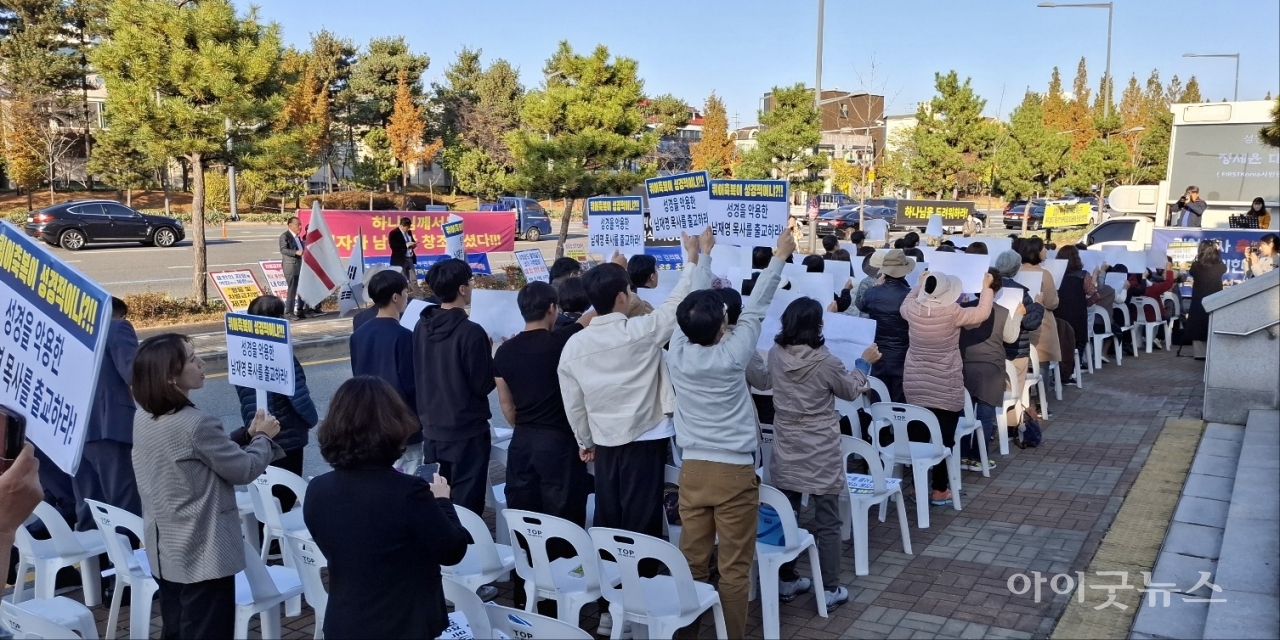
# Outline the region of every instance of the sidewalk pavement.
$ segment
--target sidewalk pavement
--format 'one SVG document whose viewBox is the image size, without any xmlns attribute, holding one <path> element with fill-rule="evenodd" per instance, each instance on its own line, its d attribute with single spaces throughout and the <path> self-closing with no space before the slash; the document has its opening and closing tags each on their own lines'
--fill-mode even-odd
<svg viewBox="0 0 1280 640">
<path fill-rule="evenodd" d="M 850 591 L 851 601 L 824 618 L 817 616 L 812 593 L 781 605 L 781 635 L 786 638 L 1044 638 L 1052 632 L 1073 594 L 1055 594 L 1045 582 L 1038 600 L 1033 589 L 1016 596 L 1008 586 L 1011 576 L 1038 571 L 1050 579 L 1054 574 L 1086 571 L 1168 418 L 1201 418 L 1203 363 L 1160 350 L 1136 358 L 1126 357 L 1122 367 L 1111 363 L 1094 375 L 1085 374 L 1085 388 L 1065 387 L 1061 403 L 1050 397 L 1051 420 L 1044 421 L 1044 441 L 1038 448 L 991 454 L 999 464 L 988 479 L 975 472 L 963 472 L 963 512 L 948 507 L 931 507 L 931 528 L 917 529 L 914 508 L 908 513 L 914 555 L 904 554 L 895 516 L 882 523 L 873 517 L 870 535 L 870 576 L 854 576 L 851 542 L 844 545 L 842 582 Z M 306 608 L 302 616 L 283 619 L 284 638 L 310 638 L 313 634 L 313 614 Z M 762 636 L 759 603 L 752 602 L 747 636 Z M 585 607 L 582 627 L 594 632 L 598 619 L 593 606 Z M 500 583 L 499 604 L 511 605 L 511 583 Z M 159 636 L 159 605 L 153 609 L 152 637 Z M 494 462 L 491 475 L 495 484 L 505 481 L 502 469 Z M 99 624 L 105 624 L 107 607 L 94 608 Z M 801 513 L 801 526 L 811 521 L 811 509 Z M 808 560 L 801 560 L 800 572 L 809 576 Z M 702 630 L 703 637 L 713 636 L 709 622 Z M 1131 576 L 1129 584 L 1141 585 L 1141 576 Z M 494 512 L 487 510 L 485 518 L 492 525 Z"/>
</svg>

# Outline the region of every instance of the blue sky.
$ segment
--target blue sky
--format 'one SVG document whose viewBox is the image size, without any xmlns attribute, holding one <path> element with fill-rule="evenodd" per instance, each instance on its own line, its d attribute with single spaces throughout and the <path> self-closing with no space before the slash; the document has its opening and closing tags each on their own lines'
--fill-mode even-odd
<svg viewBox="0 0 1280 640">
<path fill-rule="evenodd" d="M 436 82 L 463 46 L 482 49 L 486 63 L 501 56 L 519 67 L 525 86 L 540 85 L 542 64 L 563 38 L 585 53 L 601 42 L 615 54 L 636 58 L 649 95 L 672 93 L 699 107 L 712 90 L 727 101 L 731 126 L 754 124 L 761 96 L 773 86 L 814 81 L 818 0 L 651 0 L 644 2 L 544 0 L 476 0 L 442 2 L 427 0 L 259 0 L 262 16 L 281 24 L 286 42 L 305 48 L 310 34 L 325 28 L 363 44 L 372 37 L 404 34 L 414 51 L 431 56 L 427 79 Z M 1006 117 L 1028 86 L 1043 91 L 1056 64 L 1068 89 L 1081 56 L 1087 57 L 1091 86 L 1096 87 L 1105 65 L 1106 10 L 1036 8 L 1037 0 L 881 0 L 827 0 L 825 11 L 823 87 L 884 93 L 889 115 L 914 112 L 916 103 L 933 96 L 933 72 L 955 69 L 987 100 L 987 115 Z M 1196 76 L 1207 99 L 1232 98 L 1233 59 L 1188 59 L 1183 53 L 1241 53 L 1240 100 L 1259 100 L 1280 90 L 1280 1 L 1268 0 L 1116 0 L 1112 58 L 1117 97 L 1132 73 L 1143 83 L 1152 69 L 1159 69 L 1162 78 Z"/>
</svg>

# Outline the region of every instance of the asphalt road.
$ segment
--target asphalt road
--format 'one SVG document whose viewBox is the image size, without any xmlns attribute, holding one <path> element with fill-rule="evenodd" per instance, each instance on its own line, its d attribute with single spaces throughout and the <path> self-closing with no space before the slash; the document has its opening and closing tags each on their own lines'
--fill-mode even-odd
<svg viewBox="0 0 1280 640">
<path fill-rule="evenodd" d="M 190 397 L 197 407 L 204 411 L 219 416 L 228 432 L 243 425 L 240 413 L 238 396 L 227 380 L 226 373 L 208 375 L 203 388 L 193 392 Z M 348 358 L 303 362 L 309 391 L 321 418 L 327 413 L 329 402 L 340 385 L 351 377 L 350 363 Z M 316 438 L 316 430 L 313 429 L 304 456 L 304 477 L 312 477 L 326 472 L 331 469 L 321 456 Z M 509 426 L 501 412 L 496 391 L 490 395 L 491 422 L 493 426 L 505 428 Z"/>
</svg>

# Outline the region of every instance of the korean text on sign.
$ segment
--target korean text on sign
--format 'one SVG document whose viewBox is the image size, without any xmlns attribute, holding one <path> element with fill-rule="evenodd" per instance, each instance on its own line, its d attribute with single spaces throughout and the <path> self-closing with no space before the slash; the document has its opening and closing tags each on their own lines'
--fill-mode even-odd
<svg viewBox="0 0 1280 640">
<path fill-rule="evenodd" d="M 287 296 L 287 280 L 283 274 L 282 260 L 269 260 L 267 261 L 260 261 L 259 265 L 263 273 L 268 289 L 272 295 L 285 299 Z"/>
<path fill-rule="evenodd" d="M 535 281 L 550 282 L 550 275 L 544 259 L 540 250 L 535 248 L 518 251 L 513 253 L 527 281 L 531 282 Z"/>
<path fill-rule="evenodd" d="M 78 467 L 103 352 L 110 311 L 110 294 L 39 246 L 7 221 L 0 228 L 0 311 L 4 311 L 0 350 L 0 402 L 24 415 L 28 420 L 27 437 L 61 469 L 73 475 Z"/>
<path fill-rule="evenodd" d="M 294 367 L 288 320 L 228 312 L 225 319 L 228 361 L 228 381 L 233 385 L 252 388 L 285 395 L 292 395 L 295 391 Z"/>
<path fill-rule="evenodd" d="M 770 246 L 786 227 L 789 215 L 788 184 L 784 181 L 714 180 L 710 182 L 709 204 L 709 222 L 717 238 L 729 244 L 741 246 Z"/>
<path fill-rule="evenodd" d="M 242 312 L 247 310 L 252 300 L 261 295 L 261 291 L 255 275 L 248 269 L 242 270 L 211 272 L 210 276 L 224 301 L 230 311 Z"/>
<path fill-rule="evenodd" d="M 602 255 L 605 260 L 609 259 L 615 250 L 628 257 L 644 252 L 645 235 L 642 206 L 642 199 L 638 197 L 599 197 L 587 199 L 587 205 L 589 252 Z"/>
<path fill-rule="evenodd" d="M 953 226 L 964 223 L 976 211 L 974 203 L 965 201 L 949 201 L 909 200 L 899 199 L 897 203 L 897 214 L 895 223 L 904 226 L 916 226 L 923 227 L 927 226 L 932 215 L 939 215 L 946 226 Z"/>
<path fill-rule="evenodd" d="M 706 172 L 694 172 L 648 179 L 645 183 L 650 212 L 650 221 L 655 239 L 668 239 L 679 238 L 682 232 L 699 233 L 710 224 L 709 213 L 709 180 Z"/>
</svg>

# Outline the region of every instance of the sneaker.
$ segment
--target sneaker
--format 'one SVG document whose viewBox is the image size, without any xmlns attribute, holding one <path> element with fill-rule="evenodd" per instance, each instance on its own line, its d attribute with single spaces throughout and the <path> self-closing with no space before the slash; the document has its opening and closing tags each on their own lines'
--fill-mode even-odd
<svg viewBox="0 0 1280 640">
<path fill-rule="evenodd" d="M 484 585 L 476 591 L 477 594 L 483 602 L 489 602 L 495 599 L 498 594 L 498 589 L 491 585 Z"/>
<path fill-rule="evenodd" d="M 961 468 L 964 470 L 975 471 L 982 472 L 983 467 L 980 459 L 962 459 L 961 464 Z M 996 463 L 989 460 L 987 467 L 989 469 L 996 469 Z"/>
<path fill-rule="evenodd" d="M 849 594 L 846 588 L 842 586 L 838 586 L 833 590 L 825 590 L 826 606 L 828 614 L 849 600 Z"/>
<path fill-rule="evenodd" d="M 779 586 L 779 598 L 781 602 L 791 602 L 798 596 L 802 594 L 807 593 L 812 589 L 812 582 L 810 578 L 800 577 L 793 581 L 780 581 Z"/>
<path fill-rule="evenodd" d="M 606 611 L 600 614 L 598 627 L 596 633 L 597 636 L 611 637 L 613 626 L 613 620 L 611 614 Z M 631 627 L 629 623 L 624 623 L 623 629 L 620 637 L 624 640 L 630 640 L 632 637 Z"/>
<path fill-rule="evenodd" d="M 930 504 L 934 506 L 944 506 L 952 503 L 952 495 L 950 490 L 945 491 L 930 491 Z"/>
</svg>

